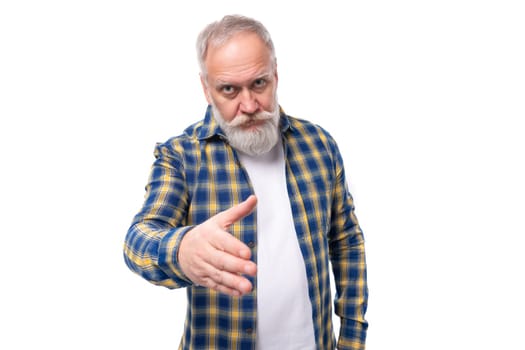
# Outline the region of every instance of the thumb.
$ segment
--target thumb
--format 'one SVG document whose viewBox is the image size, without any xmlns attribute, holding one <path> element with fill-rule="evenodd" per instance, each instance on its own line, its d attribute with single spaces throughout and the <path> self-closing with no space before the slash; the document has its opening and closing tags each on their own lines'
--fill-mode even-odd
<svg viewBox="0 0 525 350">
<path fill-rule="evenodd" d="M 255 195 L 250 195 L 246 200 L 218 214 L 217 214 L 216 218 L 220 226 L 226 229 L 234 223 L 240 220 L 250 214 L 256 206 L 257 202 L 257 199 Z"/>
</svg>

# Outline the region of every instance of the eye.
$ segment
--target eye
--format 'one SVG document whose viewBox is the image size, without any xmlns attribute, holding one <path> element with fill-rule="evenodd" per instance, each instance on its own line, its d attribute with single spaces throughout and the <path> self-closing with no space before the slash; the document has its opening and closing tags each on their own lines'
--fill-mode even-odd
<svg viewBox="0 0 525 350">
<path fill-rule="evenodd" d="M 237 91 L 237 90 L 234 86 L 230 85 L 223 85 L 219 87 L 219 91 L 224 95 L 230 97 L 235 95 Z"/>
<path fill-rule="evenodd" d="M 254 81 L 252 85 L 254 89 L 260 90 L 264 88 L 267 84 L 267 83 L 266 79 L 260 78 Z"/>
<path fill-rule="evenodd" d="M 221 91 L 226 94 L 230 94 L 234 92 L 234 90 L 233 86 L 229 85 L 226 85 L 221 87 Z"/>
</svg>

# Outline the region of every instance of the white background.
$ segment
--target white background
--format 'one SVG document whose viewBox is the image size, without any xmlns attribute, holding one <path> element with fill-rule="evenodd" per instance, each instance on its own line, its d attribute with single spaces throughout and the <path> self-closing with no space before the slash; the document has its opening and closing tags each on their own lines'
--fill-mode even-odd
<svg viewBox="0 0 525 350">
<path fill-rule="evenodd" d="M 193 44 L 202 26 L 229 13 L 240 13 L 260 19 L 273 35 L 278 57 L 280 102 L 287 113 L 321 123 L 339 142 L 367 245 L 370 293 L 368 349 L 525 349 L 524 329 L 524 205 L 525 15 L 521 1 L 322 1 L 312 2 L 258 1 L 10 1 L 0 4 L 0 52 L 1 252 L 0 349 L 175 349 L 179 342 L 185 310 L 185 292 L 155 287 L 127 270 L 122 257 L 122 244 L 131 219 L 141 205 L 155 143 L 177 134 L 204 115 L 205 101 L 200 88 Z"/>
</svg>

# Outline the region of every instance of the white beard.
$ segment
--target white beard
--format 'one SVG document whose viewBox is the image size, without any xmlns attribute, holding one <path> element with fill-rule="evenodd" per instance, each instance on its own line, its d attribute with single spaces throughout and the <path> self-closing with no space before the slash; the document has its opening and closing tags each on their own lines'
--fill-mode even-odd
<svg viewBox="0 0 525 350">
<path fill-rule="evenodd" d="M 225 121 L 213 102 L 212 107 L 214 117 L 225 134 L 231 146 L 240 151 L 252 156 L 261 155 L 270 151 L 277 143 L 279 139 L 279 126 L 280 110 L 276 99 L 274 111 L 270 112 L 263 111 L 250 116 L 245 114 L 239 115 L 229 122 Z M 243 125 L 252 121 L 257 121 L 264 120 L 265 122 L 261 125 L 253 127 L 250 129 L 243 129 Z"/>
</svg>

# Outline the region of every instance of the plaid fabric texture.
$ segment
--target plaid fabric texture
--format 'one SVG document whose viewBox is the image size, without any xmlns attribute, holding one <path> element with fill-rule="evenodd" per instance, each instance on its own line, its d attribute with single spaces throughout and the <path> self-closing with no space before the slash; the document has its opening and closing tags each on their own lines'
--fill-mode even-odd
<svg viewBox="0 0 525 350">
<path fill-rule="evenodd" d="M 187 231 L 212 216 L 241 202 L 253 193 L 249 179 L 234 150 L 227 142 L 208 107 L 205 118 L 187 129 L 183 134 L 156 146 L 155 159 L 147 186 L 143 207 L 135 217 L 125 239 L 124 258 L 129 268 L 152 283 L 170 288 L 187 287 L 188 306 L 184 334 L 178 349 L 255 349 L 257 309 L 257 278 L 248 277 L 254 285 L 253 292 L 241 297 L 232 297 L 195 285 L 184 276 L 176 259 L 179 243 Z M 337 342 L 337 349 L 364 349 L 367 325 L 365 318 L 368 296 L 363 235 L 354 212 L 353 201 L 347 187 L 342 158 L 335 142 L 327 132 L 312 123 L 288 116 L 281 110 L 280 124 L 285 155 L 288 192 L 296 230 L 307 273 L 317 348 L 321 350 L 335 349 L 336 343 L 332 322 L 332 301 L 334 299 L 335 312 L 341 319 L 341 327 Z M 256 261 L 257 253 L 256 210 L 230 228 L 231 234 L 253 247 L 252 256 Z M 330 262 L 335 279 L 336 295 L 332 300 L 330 287 Z"/>
</svg>

